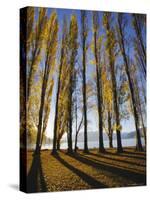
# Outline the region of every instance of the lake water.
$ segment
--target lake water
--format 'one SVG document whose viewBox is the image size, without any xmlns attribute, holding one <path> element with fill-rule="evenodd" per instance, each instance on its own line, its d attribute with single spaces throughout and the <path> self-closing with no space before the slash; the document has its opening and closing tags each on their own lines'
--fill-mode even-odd
<svg viewBox="0 0 150 200">
<path fill-rule="evenodd" d="M 132 138 L 128 139 L 122 139 L 122 146 L 125 147 L 131 147 L 136 146 L 136 140 L 135 138 Z M 97 141 L 89 141 L 88 144 L 88 148 L 98 148 L 99 146 L 99 142 Z M 45 145 L 41 148 L 44 149 L 52 149 L 52 144 L 48 144 L 46 145 Z M 63 142 L 62 144 L 61 142 L 61 147 L 59 148 L 66 149 L 67 149 L 68 145 L 67 147 L 67 142 Z M 78 147 L 79 149 L 83 149 L 84 147 L 84 143 L 82 142 L 78 142 Z M 109 147 L 109 142 L 108 140 L 104 140 L 104 147 L 107 148 Z M 113 147 L 117 147 L 117 140 L 113 140 Z M 144 138 L 141 138 L 142 142 L 143 147 L 144 145 Z M 74 147 L 74 141 L 73 143 L 73 149 Z"/>
</svg>

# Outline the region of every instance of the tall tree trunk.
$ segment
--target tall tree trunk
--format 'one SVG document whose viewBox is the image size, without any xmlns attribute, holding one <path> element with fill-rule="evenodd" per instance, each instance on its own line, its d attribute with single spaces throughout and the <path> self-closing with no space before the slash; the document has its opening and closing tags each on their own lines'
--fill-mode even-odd
<svg viewBox="0 0 150 200">
<path fill-rule="evenodd" d="M 142 94 L 144 98 L 144 102 L 146 106 L 146 89 L 144 87 L 142 77 L 140 75 L 140 80 L 142 88 Z M 145 82 L 144 81 L 144 83 L 145 83 Z"/>
<path fill-rule="evenodd" d="M 105 151 L 103 141 L 103 121 L 102 104 L 102 91 L 101 74 L 101 70 L 99 64 L 98 56 L 97 43 L 97 33 L 95 29 L 94 34 L 94 50 L 96 65 L 96 77 L 97 93 L 97 98 L 98 114 L 98 118 L 99 134 L 99 152 L 103 152 Z"/>
<path fill-rule="evenodd" d="M 145 148 L 146 146 L 146 142 L 147 144 L 146 139 L 146 129 L 144 123 L 142 111 L 141 102 L 139 93 L 139 89 L 137 84 L 137 80 L 138 79 L 134 78 L 134 83 L 136 88 L 137 94 L 137 102 L 139 110 L 139 112 L 141 120 L 142 126 L 142 131 L 144 136 L 145 144 Z"/>
<path fill-rule="evenodd" d="M 77 146 L 77 140 L 78 134 L 76 130 L 75 141 L 74 151 L 76 152 L 78 147 Z"/>
<path fill-rule="evenodd" d="M 69 115 L 68 118 L 68 153 L 72 153 L 72 118 L 73 120 L 72 111 L 72 102 L 73 104 L 72 99 L 72 93 L 73 87 L 72 89 L 73 85 L 73 81 L 72 78 L 73 80 L 72 72 L 71 72 L 69 80 L 69 85 L 70 83 L 69 88 L 69 95 L 68 110 Z"/>
<path fill-rule="evenodd" d="M 83 70 L 82 74 L 83 82 L 83 105 L 84 121 L 84 152 L 87 153 L 88 153 L 88 146 L 87 142 L 88 138 L 87 137 L 87 109 L 86 94 L 86 55 L 84 54 L 86 54 L 85 50 L 86 51 L 85 43 L 85 39 L 83 36 L 83 64 L 82 62 L 83 66 Z"/>
<path fill-rule="evenodd" d="M 142 112 L 140 111 L 141 118 L 142 126 L 143 136 L 144 134 L 145 147 L 146 148 L 147 143 L 146 130 L 144 123 L 143 118 Z M 139 109 L 141 110 L 141 108 Z"/>
<path fill-rule="evenodd" d="M 54 127 L 53 143 L 53 147 L 52 154 L 55 154 L 57 151 L 56 147 L 57 141 L 57 127 L 58 123 L 57 125 L 58 119 L 58 114 L 59 100 L 60 88 L 61 74 L 62 70 L 63 60 L 64 52 L 63 47 L 62 45 L 61 54 L 61 59 L 59 67 L 59 69 L 58 82 L 56 91 L 57 91 L 56 95 L 56 99 L 55 112 Z"/>
<path fill-rule="evenodd" d="M 109 137 L 109 147 L 112 148 L 113 148 L 113 142 L 111 133 L 108 134 L 110 134 Z"/>
<path fill-rule="evenodd" d="M 79 132 L 81 128 L 81 126 L 83 122 L 83 115 L 81 119 L 81 120 L 77 129 L 76 129 L 75 142 L 75 153 L 77 150 L 77 141 Z"/>
<path fill-rule="evenodd" d="M 113 148 L 113 139 L 112 141 L 113 137 L 113 133 L 111 123 L 111 115 L 109 110 L 108 113 L 108 131 L 109 143 L 109 147 L 112 148 Z"/>
<path fill-rule="evenodd" d="M 113 94 L 113 101 L 115 113 L 116 123 L 117 131 L 116 129 L 117 139 L 117 151 L 119 152 L 123 152 L 122 144 L 121 140 L 121 136 L 120 129 L 117 127 L 120 127 L 120 121 L 119 110 L 118 99 L 117 90 L 116 79 L 114 69 L 114 63 L 110 63 L 111 67 L 112 84 Z"/>
<path fill-rule="evenodd" d="M 41 99 L 41 103 L 39 112 L 39 116 L 38 129 L 36 143 L 35 154 L 39 154 L 40 152 L 41 147 L 40 142 L 41 142 L 42 126 L 43 114 L 44 106 L 44 102 L 46 90 L 46 73 L 44 75 L 42 87 Z M 44 70 L 46 71 L 46 69 Z"/>
<path fill-rule="evenodd" d="M 72 153 L 72 116 L 73 118 L 72 113 L 72 76 L 70 76 L 70 81 L 69 96 L 69 100 L 70 98 L 69 105 L 69 126 L 68 141 L 68 153 Z"/>
<path fill-rule="evenodd" d="M 44 136 L 44 132 L 42 131 L 41 139 L 40 144 L 40 149 L 41 149 L 43 142 Z"/>
<path fill-rule="evenodd" d="M 86 59 L 87 43 L 88 30 L 87 23 L 88 25 L 86 11 L 81 11 L 81 33 L 82 51 L 83 57 L 82 64 L 83 68 L 82 72 L 83 90 L 83 105 L 84 121 L 84 152 L 87 153 L 88 153 L 88 145 L 87 141 L 88 143 L 87 128 L 87 104 L 86 100 L 87 102 L 86 93 Z"/>
<path fill-rule="evenodd" d="M 77 147 L 77 127 L 78 119 L 77 106 L 77 92 L 76 94 L 76 99 L 75 112 L 75 117 L 76 123 L 75 128 L 76 132 L 75 139 L 75 147 L 74 148 L 76 153 Z"/>
<path fill-rule="evenodd" d="M 60 140 L 57 140 L 57 151 L 61 150 L 60 149 Z"/>
<path fill-rule="evenodd" d="M 135 121 L 136 133 L 136 140 L 137 138 L 136 144 L 137 142 L 136 147 L 136 149 L 140 151 L 144 150 L 143 149 L 141 141 L 139 126 L 139 118 L 136 106 L 136 102 L 134 94 L 134 90 L 132 82 L 130 75 L 129 68 L 129 66 L 126 53 L 125 50 L 124 39 L 122 38 L 124 38 L 122 30 L 121 22 L 119 16 L 121 15 L 118 15 L 118 19 L 119 31 L 121 37 L 120 38 L 120 42 L 121 50 L 125 66 L 125 69 L 127 76 L 129 84 L 130 91 L 131 97 L 133 108 L 134 117 Z"/>
</svg>

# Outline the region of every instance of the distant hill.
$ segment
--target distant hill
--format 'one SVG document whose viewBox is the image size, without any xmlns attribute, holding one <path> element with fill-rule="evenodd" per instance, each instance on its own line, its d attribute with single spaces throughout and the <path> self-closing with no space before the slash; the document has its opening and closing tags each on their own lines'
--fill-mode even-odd
<svg viewBox="0 0 150 200">
<path fill-rule="evenodd" d="M 90 131 L 92 132 L 88 132 L 88 141 L 92 141 L 90 142 L 95 141 L 93 142 L 98 141 L 99 136 L 98 131 Z M 130 139 L 135 138 L 136 134 L 136 132 L 134 131 L 130 132 L 122 132 L 121 134 L 121 138 L 124 139 Z M 83 142 L 84 140 L 84 133 L 82 132 L 80 132 L 78 136 L 78 142 Z M 51 138 L 46 137 L 45 144 L 52 144 L 53 139 Z M 108 140 L 108 136 L 105 132 L 103 135 L 104 140 Z M 63 143 L 67 142 L 67 138 L 64 138 L 60 141 Z M 114 133 L 113 136 L 113 140 L 116 140 L 116 133 Z M 75 135 L 73 135 L 73 142 L 75 139 Z M 142 137 L 143 137 L 142 132 L 142 128 L 141 130 L 140 128 L 141 132 Z"/>
<path fill-rule="evenodd" d="M 88 132 L 88 141 L 98 141 L 99 135 L 97 131 L 90 131 L 92 132 Z M 121 133 L 121 137 L 122 139 L 126 139 L 135 138 L 136 134 L 136 133 L 137 132 L 133 131 L 129 133 L 125 132 Z M 78 137 L 78 141 L 81 142 L 85 141 L 84 140 L 84 133 L 82 132 L 80 132 Z M 105 132 L 103 135 L 104 140 L 108 140 L 108 136 Z M 113 136 L 113 140 L 117 139 L 116 138 L 116 133 L 114 133 Z M 142 134 L 142 128 L 141 130 L 141 136 Z"/>
</svg>

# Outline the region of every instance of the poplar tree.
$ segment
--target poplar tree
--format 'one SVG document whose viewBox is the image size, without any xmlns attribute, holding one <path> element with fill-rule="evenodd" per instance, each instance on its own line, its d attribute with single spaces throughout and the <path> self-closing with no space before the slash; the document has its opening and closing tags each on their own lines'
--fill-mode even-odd
<svg viewBox="0 0 150 200">
<path fill-rule="evenodd" d="M 133 106 L 133 110 L 135 123 L 136 131 L 136 136 L 137 140 L 136 149 L 140 151 L 143 151 L 143 149 L 141 141 L 139 126 L 139 116 L 137 110 L 136 97 L 135 99 L 134 89 L 130 73 L 130 69 L 128 56 L 126 52 L 125 37 L 124 18 L 123 14 L 118 14 L 118 32 L 119 42 L 121 53 L 123 58 L 124 66 L 125 64 L 125 69 L 128 80 L 130 91 L 132 104 Z"/>
<path fill-rule="evenodd" d="M 36 22 L 35 19 L 35 14 L 34 16 L 35 10 L 33 13 L 33 8 L 28 8 L 29 15 L 33 16 L 31 18 L 32 20 L 29 19 L 27 25 L 27 57 L 28 63 L 27 61 L 28 66 L 27 77 L 28 77 L 27 84 L 28 82 L 27 91 L 27 100 L 29 99 L 31 91 L 32 86 L 34 83 L 35 74 L 36 74 L 39 64 L 42 58 L 42 54 L 41 56 L 42 51 L 45 46 L 45 42 L 47 37 L 47 35 L 45 35 L 47 27 L 47 15 L 46 8 L 38 8 L 38 18 Z M 33 22 L 34 20 L 34 24 Z"/>
<path fill-rule="evenodd" d="M 99 150 L 100 152 L 104 152 L 105 151 L 104 147 L 103 138 L 103 114 L 102 107 L 103 103 L 102 92 L 102 73 L 101 58 L 101 54 L 102 38 L 99 33 L 99 19 L 98 12 L 93 12 L 93 48 L 95 60 L 96 70 L 96 76 L 97 94 L 97 99 L 98 115 L 98 119 L 99 143 Z"/>
<path fill-rule="evenodd" d="M 105 63 L 102 71 L 103 93 L 103 109 L 104 107 L 103 112 L 103 126 L 105 131 L 108 136 L 109 140 L 109 147 L 112 148 L 113 146 L 113 102 L 112 85 L 111 80 L 108 75 L 108 71 L 105 65 Z"/>
<path fill-rule="evenodd" d="M 47 90 L 50 90 L 49 80 L 53 78 L 52 77 L 54 70 L 56 54 L 57 46 L 57 41 L 58 25 L 56 12 L 52 12 L 52 13 L 48 22 L 47 26 L 47 30 L 45 34 L 47 35 L 47 44 L 45 52 L 44 72 L 44 74 L 42 82 L 42 86 L 40 104 L 39 114 L 38 129 L 36 143 L 35 155 L 40 153 L 41 143 L 42 133 L 43 127 L 44 111 L 45 103 L 47 95 Z M 50 91 L 48 93 L 49 95 Z"/>
<path fill-rule="evenodd" d="M 115 57 L 116 45 L 116 41 L 114 31 L 111 26 L 112 22 L 111 18 L 111 14 L 109 13 L 104 13 L 103 19 L 103 23 L 106 31 L 106 49 L 108 57 L 110 70 L 112 84 L 113 98 L 113 104 L 115 119 L 116 125 L 117 143 L 117 150 L 118 152 L 122 152 L 123 151 L 121 139 L 121 128 L 120 119 L 119 106 L 117 90 L 117 79 L 115 71 L 115 61 L 116 55 Z"/>
<path fill-rule="evenodd" d="M 61 46 L 60 61 L 58 72 L 58 81 L 56 91 L 56 100 L 55 111 L 54 128 L 53 146 L 53 150 L 52 153 L 56 153 L 56 145 L 58 142 L 58 150 L 60 145 L 59 144 L 61 138 L 63 134 L 63 130 L 58 136 L 58 130 L 60 129 L 59 124 L 59 120 L 60 122 L 63 114 L 61 111 L 65 112 L 63 105 L 63 103 L 61 101 L 61 95 L 63 88 L 62 84 L 66 83 L 61 79 L 62 75 L 63 67 L 66 67 L 66 63 L 67 49 L 68 42 L 67 23 L 66 18 L 64 18 L 63 26 L 63 30 Z M 61 109 L 61 110 L 59 109 L 60 107 Z M 60 114 L 61 112 L 61 116 Z"/>
<path fill-rule="evenodd" d="M 68 153 L 72 153 L 72 137 L 73 113 L 73 101 L 74 83 L 75 79 L 74 75 L 75 69 L 76 59 L 78 47 L 78 40 L 77 42 L 78 36 L 78 30 L 77 19 L 75 15 L 72 15 L 71 18 L 69 30 L 69 42 L 68 46 L 69 50 L 69 97 L 68 110 L 69 114 L 68 121 Z"/>
<path fill-rule="evenodd" d="M 82 65 L 83 67 L 82 72 L 83 92 L 83 105 L 84 121 L 84 152 L 87 153 L 88 153 L 88 145 L 87 141 L 88 143 L 87 128 L 87 104 L 86 100 L 87 102 L 86 93 L 86 62 L 87 58 L 86 57 L 88 56 L 86 56 L 88 48 L 87 38 L 88 36 L 88 26 L 87 15 L 86 11 L 81 11 L 81 40 L 82 56 Z"/>
</svg>

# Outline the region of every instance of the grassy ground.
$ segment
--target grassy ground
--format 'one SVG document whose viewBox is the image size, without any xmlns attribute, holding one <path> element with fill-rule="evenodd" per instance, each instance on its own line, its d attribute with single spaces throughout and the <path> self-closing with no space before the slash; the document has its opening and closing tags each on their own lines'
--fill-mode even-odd
<svg viewBox="0 0 150 200">
<path fill-rule="evenodd" d="M 29 192 L 52 191 L 57 191 L 76 190 L 83 189 L 100 188 L 121 187 L 125 186 L 146 185 L 146 156 L 145 152 L 137 152 L 132 148 L 126 148 L 124 152 L 120 154 L 117 154 L 115 149 L 107 149 L 107 153 L 98 153 L 97 150 L 91 150 L 89 154 L 84 154 L 81 150 L 76 154 L 70 155 L 66 154 L 65 150 L 60 152 L 56 155 L 51 155 L 50 150 L 43 150 L 39 159 L 35 166 L 32 165 L 33 155 L 32 157 L 33 152 L 28 152 L 27 157 L 27 172 L 30 177 L 29 181 L 32 188 Z"/>
</svg>

